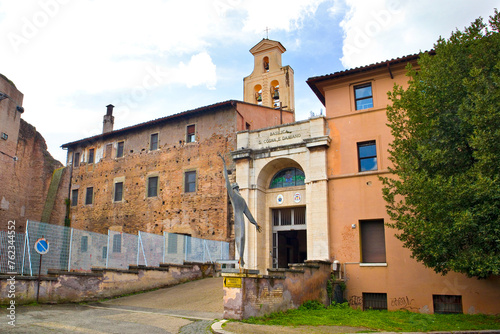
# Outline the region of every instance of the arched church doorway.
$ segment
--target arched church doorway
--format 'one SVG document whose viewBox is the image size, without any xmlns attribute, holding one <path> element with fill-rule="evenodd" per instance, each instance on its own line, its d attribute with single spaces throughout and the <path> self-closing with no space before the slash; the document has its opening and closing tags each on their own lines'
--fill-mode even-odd
<svg viewBox="0 0 500 334">
<path fill-rule="evenodd" d="M 279 170 L 272 178 L 269 184 L 269 194 L 276 199 L 276 207 L 271 207 L 270 223 L 272 227 L 272 264 L 273 268 L 288 268 L 288 264 L 293 263 L 303 263 L 307 258 L 307 238 L 306 207 L 301 200 L 302 189 L 304 189 L 305 174 L 301 169 L 294 167 L 290 167 Z M 280 207 L 283 205 L 288 205 L 285 207 Z"/>
<path fill-rule="evenodd" d="M 306 206 L 301 207 L 285 208 L 280 208 L 272 209 L 272 218 L 273 222 L 272 233 L 273 243 L 272 254 L 273 268 L 288 268 L 288 264 L 293 263 L 303 263 L 307 258 L 307 241 L 306 218 Z"/>
</svg>

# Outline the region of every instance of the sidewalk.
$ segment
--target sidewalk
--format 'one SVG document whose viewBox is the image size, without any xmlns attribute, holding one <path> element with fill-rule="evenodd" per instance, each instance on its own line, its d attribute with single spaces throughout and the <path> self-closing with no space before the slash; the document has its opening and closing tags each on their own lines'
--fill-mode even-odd
<svg viewBox="0 0 500 334">
<path fill-rule="evenodd" d="M 350 333 L 354 333 L 362 331 L 369 331 L 368 328 L 341 326 L 302 326 L 296 327 L 256 325 L 237 322 L 229 322 L 223 328 L 222 326 L 227 321 L 223 320 L 212 324 L 212 332 L 219 334 L 245 334 L 249 333 L 256 334 L 329 334 Z"/>
<path fill-rule="evenodd" d="M 347 333 L 368 332 L 372 332 L 374 331 L 367 328 L 343 326 L 301 326 L 297 327 L 277 326 L 256 325 L 237 322 L 229 322 L 223 328 L 222 326 L 227 320 L 222 320 L 212 325 L 212 332 L 219 334 L 245 334 L 249 333 L 256 334 L 333 334 Z M 473 331 L 437 332 L 375 332 L 378 334 L 426 334 L 430 333 L 435 334 L 500 334 L 500 330 L 471 330 Z"/>
</svg>

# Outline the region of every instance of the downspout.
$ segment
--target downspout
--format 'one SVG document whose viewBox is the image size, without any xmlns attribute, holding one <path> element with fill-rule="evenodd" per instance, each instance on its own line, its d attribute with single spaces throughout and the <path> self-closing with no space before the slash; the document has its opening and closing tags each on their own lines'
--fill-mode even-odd
<svg viewBox="0 0 500 334">
<path fill-rule="evenodd" d="M 71 192 L 72 178 L 74 162 L 74 151 L 73 154 L 71 165 L 69 166 L 70 170 L 70 177 L 68 189 L 68 198 L 70 202 L 69 210 L 68 208 L 66 213 L 68 220 L 70 219 L 71 201 Z M 68 227 L 71 227 L 71 221 L 69 225 Z M 68 147 L 68 151 L 69 153 L 69 149 Z"/>
<path fill-rule="evenodd" d="M 388 62 L 387 64 L 387 68 L 389 72 L 391 79 L 394 79 L 394 77 L 390 68 L 390 64 Z"/>
</svg>

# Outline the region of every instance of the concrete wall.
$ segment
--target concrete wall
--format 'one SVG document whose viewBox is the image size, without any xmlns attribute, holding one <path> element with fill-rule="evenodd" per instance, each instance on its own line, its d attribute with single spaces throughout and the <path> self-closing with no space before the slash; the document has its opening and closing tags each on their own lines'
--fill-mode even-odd
<svg viewBox="0 0 500 334">
<path fill-rule="evenodd" d="M 165 287 L 214 275 L 214 264 L 187 263 L 184 265 L 163 264 L 159 267 L 143 267 L 131 266 L 129 270 L 95 269 L 90 273 L 84 273 L 53 271 L 49 271 L 49 276 L 42 277 L 40 285 L 39 303 L 57 303 L 90 301 L 113 297 L 131 293 L 150 290 L 156 288 Z M 26 304 L 36 301 L 37 289 L 37 277 L 15 276 L 15 304 Z M 11 276 L 1 275 L 0 280 L 0 305 L 8 305 L 13 298 L 9 298 Z"/>
<path fill-rule="evenodd" d="M 330 298 L 327 294 L 327 282 L 330 277 L 332 263 L 320 261 L 306 261 L 306 263 L 290 265 L 290 269 L 268 269 L 269 275 L 265 276 L 248 274 L 222 274 L 225 279 L 241 280 L 241 287 L 228 287 L 228 283 L 224 283 L 224 318 L 239 320 L 267 315 L 271 313 L 297 308 L 307 301 L 315 300 L 327 306 Z"/>
</svg>

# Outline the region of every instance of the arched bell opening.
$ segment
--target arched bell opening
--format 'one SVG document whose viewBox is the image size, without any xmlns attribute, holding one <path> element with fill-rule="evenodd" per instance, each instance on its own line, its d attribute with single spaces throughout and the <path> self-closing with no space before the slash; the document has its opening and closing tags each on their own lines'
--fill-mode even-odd
<svg viewBox="0 0 500 334">
<path fill-rule="evenodd" d="M 269 72 L 269 57 L 265 56 L 263 59 L 263 66 L 264 72 Z"/>
<path fill-rule="evenodd" d="M 262 99 L 263 101 L 262 94 L 262 86 L 259 84 L 254 86 L 254 94 L 256 102 L 258 105 L 262 105 Z"/>
<path fill-rule="evenodd" d="M 274 109 L 275 108 L 279 108 L 280 106 L 280 94 L 279 90 L 280 88 L 279 81 L 275 80 L 274 79 L 271 83 L 270 92 L 271 90 L 271 95 L 273 102 Z"/>
</svg>

